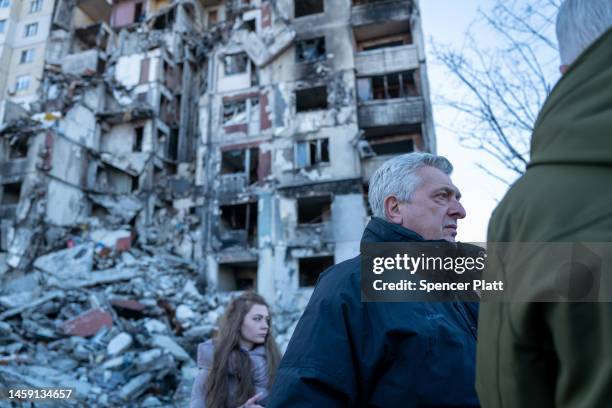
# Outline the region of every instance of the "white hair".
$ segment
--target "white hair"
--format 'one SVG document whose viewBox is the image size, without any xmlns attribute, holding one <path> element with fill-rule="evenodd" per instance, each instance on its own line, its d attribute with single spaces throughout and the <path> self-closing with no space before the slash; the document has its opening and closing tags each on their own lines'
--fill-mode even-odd
<svg viewBox="0 0 612 408">
<path fill-rule="evenodd" d="M 569 65 L 575 61 L 587 48 L 612 27 L 612 1 L 608 0 L 565 0 L 560 7 L 557 19 L 556 30 L 559 47 L 560 57 L 562 65 Z"/>
<path fill-rule="evenodd" d="M 397 197 L 401 201 L 407 202 L 410 201 L 414 192 L 422 184 L 422 178 L 416 173 L 420 169 L 427 166 L 436 168 L 449 175 L 452 173 L 453 167 L 451 163 L 444 157 L 426 153 L 420 153 L 414 152 L 397 156 L 383 163 L 381 167 L 377 169 L 371 178 L 369 184 L 369 201 L 372 212 L 375 217 L 386 219 L 384 208 L 384 202 L 385 198 L 392 195 Z"/>
</svg>

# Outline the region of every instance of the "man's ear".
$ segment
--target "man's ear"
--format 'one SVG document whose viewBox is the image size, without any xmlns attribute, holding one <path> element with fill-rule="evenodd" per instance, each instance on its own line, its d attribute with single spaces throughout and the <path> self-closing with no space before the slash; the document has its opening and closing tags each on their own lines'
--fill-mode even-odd
<svg viewBox="0 0 612 408">
<path fill-rule="evenodd" d="M 389 196 L 384 199 L 383 205 L 385 216 L 387 221 L 391 223 L 401 225 L 403 220 L 402 215 L 400 211 L 400 202 L 396 196 Z"/>
</svg>

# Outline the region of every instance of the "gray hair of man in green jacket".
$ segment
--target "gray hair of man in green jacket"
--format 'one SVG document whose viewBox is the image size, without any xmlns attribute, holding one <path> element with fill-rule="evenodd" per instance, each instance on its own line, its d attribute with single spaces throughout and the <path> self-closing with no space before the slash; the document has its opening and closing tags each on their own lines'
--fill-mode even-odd
<svg viewBox="0 0 612 408">
<path fill-rule="evenodd" d="M 612 27 L 612 0 L 565 0 L 560 6 L 556 24 L 556 32 L 559 45 L 559 49 L 561 64 L 561 73 L 565 73 L 570 65 L 592 44 Z"/>
</svg>

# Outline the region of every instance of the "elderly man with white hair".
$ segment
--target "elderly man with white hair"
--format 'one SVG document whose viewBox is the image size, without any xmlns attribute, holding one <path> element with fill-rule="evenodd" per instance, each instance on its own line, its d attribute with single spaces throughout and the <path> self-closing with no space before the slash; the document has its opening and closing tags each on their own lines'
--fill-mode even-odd
<svg viewBox="0 0 612 408">
<path fill-rule="evenodd" d="M 488 239 L 490 243 L 512 243 L 529 249 L 541 244 L 572 247 L 566 254 L 573 260 L 554 268 L 556 260 L 549 256 L 549 265 L 541 262 L 542 252 L 526 251 L 515 257 L 500 257 L 499 268 L 487 270 L 487 274 L 522 280 L 533 289 L 514 294 L 517 298 L 510 302 L 482 302 L 480 308 L 477 381 L 478 394 L 483 407 L 523 408 L 528 407 L 612 407 L 612 304 L 590 300 L 609 301 L 612 297 L 609 285 L 598 287 L 597 275 L 602 285 L 610 274 L 610 244 L 597 247 L 608 249 L 600 253 L 587 251 L 590 243 L 612 243 L 612 0 L 565 0 L 560 7 L 557 23 L 557 31 L 563 76 L 543 106 L 535 126 L 531 144 L 531 159 L 526 172 L 512 187 L 496 209 L 489 224 Z M 488 246 L 490 259 L 496 259 L 495 244 Z M 590 257 L 591 261 L 573 261 L 578 256 Z M 564 299 L 568 302 L 540 302 L 547 299 Z"/>
<path fill-rule="evenodd" d="M 333 266 L 321 275 L 306 309 L 295 330 L 277 373 L 266 407 L 318 407 L 323 408 L 346 407 L 478 407 L 475 385 L 476 333 L 477 309 L 474 304 L 462 302 L 361 302 L 361 260 L 359 256 Z M 425 153 L 411 153 L 396 157 L 384 163 L 375 173 L 370 181 L 369 198 L 373 215 L 363 234 L 362 243 L 394 242 L 398 243 L 455 242 L 459 220 L 467 214 L 459 201 L 460 193 L 449 177 L 452 167 L 446 158 Z"/>
</svg>

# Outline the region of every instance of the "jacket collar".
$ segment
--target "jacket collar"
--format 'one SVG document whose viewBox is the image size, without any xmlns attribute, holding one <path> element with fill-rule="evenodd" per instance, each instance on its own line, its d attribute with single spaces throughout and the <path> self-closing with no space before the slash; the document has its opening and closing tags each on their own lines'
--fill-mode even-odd
<svg viewBox="0 0 612 408">
<path fill-rule="evenodd" d="M 371 221 L 367 225 L 361 240 L 362 243 L 385 242 L 423 242 L 425 241 L 423 237 L 417 233 L 400 225 L 390 223 L 382 218 L 372 217 Z"/>
</svg>

